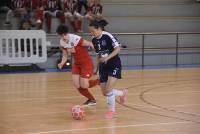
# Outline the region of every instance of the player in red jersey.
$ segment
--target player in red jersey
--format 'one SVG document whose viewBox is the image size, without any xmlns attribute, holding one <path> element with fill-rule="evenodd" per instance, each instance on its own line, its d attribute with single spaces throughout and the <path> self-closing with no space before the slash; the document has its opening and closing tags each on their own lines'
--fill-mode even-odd
<svg viewBox="0 0 200 134">
<path fill-rule="evenodd" d="M 62 60 L 58 65 L 58 66 L 61 70 L 62 68 L 67 61 L 67 54 L 70 53 L 72 54 L 74 61 L 73 65 L 72 66 L 72 79 L 75 86 L 81 94 L 87 98 L 88 100 L 83 104 L 91 106 L 96 105 L 96 101 L 92 94 L 89 92 L 88 88 L 89 88 L 93 87 L 99 83 L 99 81 L 98 79 L 94 80 L 89 80 L 89 79 L 93 74 L 93 65 L 92 60 L 88 52 L 87 47 L 92 47 L 93 49 L 93 44 L 90 42 L 86 40 L 85 40 L 79 36 L 74 34 L 69 34 L 68 31 L 69 31 L 67 26 L 65 25 L 61 25 L 57 28 L 57 32 L 60 36 L 60 44 L 62 52 Z"/>
</svg>

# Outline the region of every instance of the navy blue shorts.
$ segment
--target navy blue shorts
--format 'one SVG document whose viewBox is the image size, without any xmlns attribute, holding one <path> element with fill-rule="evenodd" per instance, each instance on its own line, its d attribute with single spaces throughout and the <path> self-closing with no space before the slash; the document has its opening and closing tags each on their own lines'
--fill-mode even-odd
<svg viewBox="0 0 200 134">
<path fill-rule="evenodd" d="M 121 64 L 105 64 L 103 63 L 99 65 L 99 71 L 100 83 L 104 83 L 108 81 L 108 77 L 110 76 L 118 79 L 121 79 L 121 71 L 122 69 Z"/>
</svg>

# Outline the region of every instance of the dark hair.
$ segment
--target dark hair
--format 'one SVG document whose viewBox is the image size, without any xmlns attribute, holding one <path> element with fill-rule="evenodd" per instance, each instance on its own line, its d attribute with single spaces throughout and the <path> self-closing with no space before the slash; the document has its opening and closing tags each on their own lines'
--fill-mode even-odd
<svg viewBox="0 0 200 134">
<path fill-rule="evenodd" d="M 109 23 L 105 20 L 103 19 L 97 22 L 99 23 L 102 30 L 105 30 L 105 26 L 109 25 L 107 24 Z"/>
<path fill-rule="evenodd" d="M 96 20 L 92 21 L 91 21 L 89 25 L 90 26 L 95 28 L 96 29 L 100 28 L 100 23 Z"/>
<path fill-rule="evenodd" d="M 100 29 L 104 30 L 104 27 L 109 23 L 105 20 L 101 20 L 99 21 L 95 20 L 93 21 L 88 25 L 94 27 L 95 29 L 102 28 Z"/>
<path fill-rule="evenodd" d="M 59 34 L 65 34 L 69 32 L 69 30 L 68 26 L 67 26 L 63 24 L 62 24 L 58 26 L 56 32 Z"/>
</svg>

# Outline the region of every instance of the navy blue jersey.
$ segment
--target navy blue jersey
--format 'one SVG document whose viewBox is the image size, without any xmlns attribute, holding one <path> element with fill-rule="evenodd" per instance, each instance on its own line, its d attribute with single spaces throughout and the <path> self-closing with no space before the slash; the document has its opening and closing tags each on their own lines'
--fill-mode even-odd
<svg viewBox="0 0 200 134">
<path fill-rule="evenodd" d="M 121 46 L 119 42 L 114 36 L 107 32 L 103 31 L 102 34 L 103 35 L 99 38 L 94 37 L 92 40 L 92 42 L 94 46 L 96 52 L 101 59 L 101 57 L 105 57 L 107 56 L 111 53 L 113 52 L 116 47 L 120 47 Z M 120 59 L 118 55 L 115 56 L 108 61 L 108 65 L 110 63 L 112 64 L 118 62 L 119 64 L 120 60 Z"/>
<path fill-rule="evenodd" d="M 109 55 L 109 54 L 113 52 L 116 47 L 120 47 L 121 46 L 117 39 L 114 36 L 107 32 L 103 31 L 102 36 L 99 38 L 93 38 L 92 41 L 95 48 L 95 50 L 99 57 L 105 57 Z M 107 63 L 100 63 L 99 66 L 99 72 L 100 82 L 102 83 L 107 82 L 109 76 L 112 77 L 119 79 L 121 79 L 121 69 L 122 71 L 121 65 L 121 61 L 118 55 L 115 56 L 107 61 Z"/>
</svg>

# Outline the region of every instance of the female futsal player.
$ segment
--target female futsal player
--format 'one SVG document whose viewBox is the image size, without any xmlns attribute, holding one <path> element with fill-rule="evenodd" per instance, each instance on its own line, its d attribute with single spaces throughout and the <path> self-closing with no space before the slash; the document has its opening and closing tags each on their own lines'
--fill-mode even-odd
<svg viewBox="0 0 200 134">
<path fill-rule="evenodd" d="M 87 47 L 92 47 L 93 49 L 93 44 L 77 35 L 71 34 L 68 33 L 68 27 L 65 25 L 61 25 L 57 27 L 57 32 L 60 36 L 60 42 L 62 53 L 62 60 L 58 65 L 58 66 L 61 70 L 62 68 L 67 61 L 67 57 L 68 53 L 71 53 L 74 59 L 74 62 L 72 66 L 72 79 L 75 86 L 81 94 L 87 98 L 88 99 L 83 105 L 93 106 L 96 105 L 96 101 L 92 94 L 89 92 L 88 88 L 89 88 L 93 87 L 99 83 L 99 81 L 98 79 L 89 81 L 89 79 L 93 74 L 93 65 L 92 60 L 88 52 Z"/>
<path fill-rule="evenodd" d="M 115 97 L 119 98 L 119 102 L 123 104 L 126 99 L 127 91 L 128 90 L 120 90 L 114 89 L 114 87 L 117 81 L 117 79 L 121 79 L 121 61 L 118 55 L 120 51 L 120 44 L 113 35 L 107 32 L 103 31 L 102 30 L 100 23 L 98 21 L 94 21 L 90 23 L 89 28 L 90 33 L 95 37 L 92 40 L 95 50 L 98 55 L 97 58 L 99 69 L 100 84 L 102 91 L 103 95 L 107 97 L 107 102 L 109 110 L 107 114 L 104 116 L 108 119 L 112 119 L 115 115 L 116 114 L 115 109 Z"/>
</svg>

